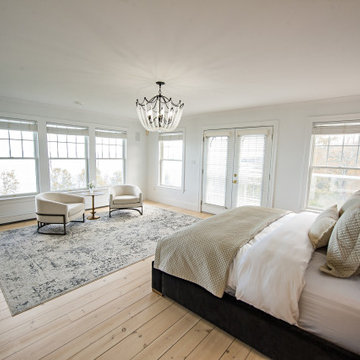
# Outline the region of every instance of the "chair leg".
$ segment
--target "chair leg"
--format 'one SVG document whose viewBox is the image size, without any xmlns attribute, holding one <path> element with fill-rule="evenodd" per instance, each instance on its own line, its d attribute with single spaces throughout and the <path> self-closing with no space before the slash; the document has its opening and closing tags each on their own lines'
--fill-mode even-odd
<svg viewBox="0 0 360 360">
<path fill-rule="evenodd" d="M 39 234 L 46 235 L 62 235 L 60 236 L 66 235 L 66 223 L 64 226 L 63 224 L 64 230 L 63 232 L 46 232 L 40 231 L 40 229 L 50 224 L 45 223 L 41 222 L 40 221 L 37 229 L 37 233 Z M 61 223 L 58 225 L 62 225 Z"/>
<path fill-rule="evenodd" d="M 71 220 L 71 222 L 85 223 L 85 213 L 83 213 L 82 216 L 82 220 Z"/>
<path fill-rule="evenodd" d="M 118 210 L 133 210 L 137 211 L 140 215 L 143 215 L 143 206 L 138 207 L 140 208 L 131 208 L 133 207 L 127 208 L 116 208 L 116 209 L 114 208 L 109 210 L 109 216 L 111 219 L 111 213 Z"/>
<path fill-rule="evenodd" d="M 46 225 L 55 224 L 53 223 L 46 223 L 41 221 L 37 221 L 37 233 L 41 234 L 50 235 L 66 235 L 66 219 L 65 215 L 61 214 L 50 214 L 36 213 L 36 215 L 41 216 L 54 216 L 61 217 L 63 221 L 64 222 L 54 223 L 56 224 L 63 225 L 63 232 L 57 232 L 59 233 L 51 232 L 40 232 L 40 229 L 46 226 Z"/>
<path fill-rule="evenodd" d="M 134 210 L 140 213 L 140 215 L 142 215 L 142 211 L 137 208 L 131 208 L 129 209 Z"/>
</svg>

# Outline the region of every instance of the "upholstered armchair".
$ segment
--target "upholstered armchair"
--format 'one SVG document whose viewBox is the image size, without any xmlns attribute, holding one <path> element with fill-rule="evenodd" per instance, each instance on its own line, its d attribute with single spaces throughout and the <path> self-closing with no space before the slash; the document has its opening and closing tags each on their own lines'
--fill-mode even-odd
<svg viewBox="0 0 360 360">
<path fill-rule="evenodd" d="M 69 222 L 85 222 L 84 212 L 85 214 L 85 198 L 80 196 L 64 193 L 49 192 L 38 194 L 35 199 L 36 203 L 36 215 L 38 227 L 37 232 L 43 234 L 53 234 L 66 235 L 66 224 Z M 48 233 L 40 231 L 40 229 L 49 224 L 63 224 L 63 233 Z M 82 217 L 82 221 L 76 221 L 79 217 Z"/>
<path fill-rule="evenodd" d="M 109 217 L 111 217 L 111 213 L 116 210 L 127 209 L 132 209 L 138 211 L 142 216 L 143 212 L 143 197 L 141 189 L 135 185 L 118 185 L 110 187 L 109 211 Z"/>
</svg>

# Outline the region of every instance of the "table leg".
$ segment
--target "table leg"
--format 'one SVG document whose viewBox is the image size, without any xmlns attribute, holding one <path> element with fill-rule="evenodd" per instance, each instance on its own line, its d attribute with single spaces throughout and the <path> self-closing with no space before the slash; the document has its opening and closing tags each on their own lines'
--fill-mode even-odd
<svg viewBox="0 0 360 360">
<path fill-rule="evenodd" d="M 95 196 L 94 194 L 90 195 L 92 196 L 92 207 L 91 214 L 93 215 L 88 216 L 87 219 L 92 220 L 96 220 L 100 218 L 99 216 L 95 216 L 96 212 L 95 211 L 95 207 L 94 200 Z"/>
</svg>

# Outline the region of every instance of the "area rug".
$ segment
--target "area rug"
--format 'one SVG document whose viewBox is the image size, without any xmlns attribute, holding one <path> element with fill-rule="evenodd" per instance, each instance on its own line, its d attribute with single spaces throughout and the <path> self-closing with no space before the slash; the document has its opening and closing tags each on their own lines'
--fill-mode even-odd
<svg viewBox="0 0 360 360">
<path fill-rule="evenodd" d="M 140 216 L 137 212 L 128 210 L 113 213 L 110 219 L 106 213 L 100 214 L 101 218 L 96 221 L 86 221 L 86 223 L 70 223 L 67 227 L 67 235 L 41 235 L 36 232 L 36 226 L 0 232 L 0 285 L 12 315 L 17 314 L 117 270 L 154 254 L 157 242 L 161 238 L 200 220 L 194 217 L 147 205 L 144 209 L 144 215 Z"/>
</svg>

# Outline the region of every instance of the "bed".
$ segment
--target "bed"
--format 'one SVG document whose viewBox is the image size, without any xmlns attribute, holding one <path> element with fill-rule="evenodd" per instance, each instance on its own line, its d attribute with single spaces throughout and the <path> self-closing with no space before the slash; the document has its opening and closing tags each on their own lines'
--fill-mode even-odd
<svg viewBox="0 0 360 360">
<path fill-rule="evenodd" d="M 155 258 L 156 266 L 152 270 L 152 286 L 154 290 L 176 301 L 271 358 L 280 359 L 360 359 L 360 276 L 354 276 L 347 279 L 339 279 L 319 271 L 319 267 L 326 262 L 326 252 L 323 248 L 315 251 L 308 244 L 306 239 L 309 226 L 316 220 L 317 214 L 306 212 L 299 214 L 283 213 L 276 219 L 268 224 L 238 250 L 227 271 L 226 287 L 222 296 L 210 287 L 199 285 L 186 276 L 176 276 L 173 271 L 161 265 L 160 259 Z M 280 243 L 275 246 L 283 249 L 279 252 L 288 253 L 290 248 L 294 249 L 290 259 L 283 269 L 279 266 L 277 277 L 285 277 L 289 274 L 289 288 L 285 296 L 281 295 L 276 282 L 271 280 L 272 262 L 266 264 L 268 256 L 264 255 L 278 239 L 288 237 L 287 243 Z M 250 256 L 259 260 L 263 268 L 258 272 L 258 264 L 251 270 L 247 261 Z M 284 300 L 287 296 L 296 298 L 296 305 L 288 308 Z M 297 261 L 299 270 L 293 271 L 291 264 Z M 296 236 L 302 236 L 303 240 L 295 239 L 293 228 L 301 228 L 296 230 Z M 179 242 L 180 233 L 172 240 L 165 241 Z M 300 284 L 293 290 L 294 277 Z M 242 288 L 252 290 L 242 295 Z M 157 249 L 157 256 L 161 256 L 161 251 Z M 171 264 L 177 263 L 169 258 Z M 266 276 L 270 279 L 262 281 Z M 301 254 L 300 260 L 296 259 Z M 273 308 L 274 303 L 278 304 Z"/>
</svg>

